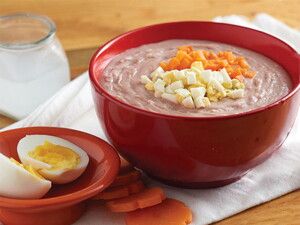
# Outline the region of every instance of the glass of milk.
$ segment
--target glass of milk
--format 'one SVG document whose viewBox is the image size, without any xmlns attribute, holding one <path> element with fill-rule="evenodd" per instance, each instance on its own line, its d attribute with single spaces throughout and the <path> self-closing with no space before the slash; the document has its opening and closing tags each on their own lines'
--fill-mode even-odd
<svg viewBox="0 0 300 225">
<path fill-rule="evenodd" d="M 63 86 L 70 81 L 70 76 L 68 60 L 58 38 L 56 36 L 56 26 L 52 20 L 42 15 L 24 13 L 0 17 L 0 114 L 2 114 L 18 120 L 23 118 L 32 112 L 36 108 L 52 96 Z"/>
</svg>

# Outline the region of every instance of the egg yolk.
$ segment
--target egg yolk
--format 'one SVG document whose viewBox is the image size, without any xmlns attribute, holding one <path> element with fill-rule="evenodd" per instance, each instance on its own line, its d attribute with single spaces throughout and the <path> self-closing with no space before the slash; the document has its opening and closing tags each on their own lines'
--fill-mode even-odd
<svg viewBox="0 0 300 225">
<path fill-rule="evenodd" d="M 33 165 L 25 166 L 14 159 L 13 158 L 9 158 L 11 159 L 9 160 L 18 166 L 26 170 L 35 176 L 41 179 L 46 179 L 38 173 L 32 166 Z"/>
<path fill-rule="evenodd" d="M 44 145 L 40 145 L 36 147 L 34 151 L 27 153 L 30 157 L 48 164 L 52 166 L 49 170 L 53 171 L 62 170 L 66 170 L 75 168 L 81 161 L 80 157 L 76 152 L 69 148 L 63 146 L 51 144 L 53 143 L 46 141 L 45 140 Z"/>
</svg>

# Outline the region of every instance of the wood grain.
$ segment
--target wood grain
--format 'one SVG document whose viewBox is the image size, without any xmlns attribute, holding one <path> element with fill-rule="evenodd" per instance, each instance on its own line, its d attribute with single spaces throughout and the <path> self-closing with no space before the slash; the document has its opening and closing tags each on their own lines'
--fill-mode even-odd
<svg viewBox="0 0 300 225">
<path fill-rule="evenodd" d="M 132 29 L 147 25 L 165 22 L 185 20 L 201 20 L 208 21 L 217 16 L 224 16 L 232 14 L 237 14 L 245 16 L 252 19 L 256 13 L 265 12 L 294 28 L 300 29 L 300 0 L 201 0 L 189 0 L 185 1 L 167 0 L 148 0 L 146 1 L 136 0 L 42 0 L 1 0 L 0 5 L 0 14 L 7 14 L 15 12 L 26 11 L 40 13 L 51 17 L 57 25 L 57 33 L 66 51 L 69 61 L 71 69 L 71 76 L 74 78 L 87 70 L 89 61 L 91 57 L 98 47 L 114 37 Z M 252 208 L 219 222 L 213 224 L 217 225 L 299 225 L 300 223 L 300 190 L 298 190 L 274 200 Z M 4 116 L 0 115 L 0 128 L 5 127 L 15 121 Z"/>
<path fill-rule="evenodd" d="M 299 0 L 202 0 L 188 0 L 184 1 L 168 0 L 149 0 L 145 1 L 137 0 L 62 0 L 1 0 L 0 7 L 0 14 L 18 11 L 31 11 L 47 15 L 53 19 L 57 25 L 58 35 L 61 40 L 63 45 L 66 50 L 73 49 L 81 49 L 99 46 L 116 36 L 132 29 L 147 25 L 165 22 L 185 20 L 210 20 L 217 16 L 223 16 L 233 14 L 239 14 L 252 18 L 256 13 L 265 12 L 295 28 L 300 28 L 299 14 Z"/>
</svg>

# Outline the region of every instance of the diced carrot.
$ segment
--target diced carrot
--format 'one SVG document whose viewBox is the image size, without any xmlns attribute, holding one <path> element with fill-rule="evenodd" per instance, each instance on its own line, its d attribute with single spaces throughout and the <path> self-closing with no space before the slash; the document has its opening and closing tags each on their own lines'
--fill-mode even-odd
<svg viewBox="0 0 300 225">
<path fill-rule="evenodd" d="M 199 61 L 206 60 L 205 56 L 204 56 L 202 51 L 195 51 L 193 57 L 195 61 Z"/>
<path fill-rule="evenodd" d="M 212 61 L 208 61 L 206 65 L 205 64 L 205 69 L 210 69 L 215 71 L 219 69 L 221 67 L 219 65 Z"/>
<path fill-rule="evenodd" d="M 127 213 L 126 216 L 126 225 L 186 225 L 192 223 L 192 213 L 190 209 L 183 203 L 177 200 L 168 198 L 161 203 L 157 205 Z"/>
<path fill-rule="evenodd" d="M 181 50 L 177 52 L 176 57 L 180 62 L 186 55 L 188 55 L 185 51 L 181 51 Z"/>
<path fill-rule="evenodd" d="M 125 185 L 129 184 L 139 179 L 140 177 L 140 172 L 136 170 L 134 170 L 130 172 L 122 175 L 118 175 L 115 180 L 110 186 L 110 187 L 114 187 L 118 186 Z"/>
<path fill-rule="evenodd" d="M 191 65 L 191 61 L 190 61 L 186 58 L 184 58 L 181 62 L 180 70 L 181 69 L 185 69 L 190 67 Z"/>
<path fill-rule="evenodd" d="M 227 65 L 228 65 L 228 61 L 226 60 L 214 60 L 215 63 L 219 65 L 220 65 L 221 68 L 219 69 L 221 69 Z"/>
<path fill-rule="evenodd" d="M 210 52 L 209 55 L 209 59 L 217 59 L 218 57 L 214 52 Z"/>
<path fill-rule="evenodd" d="M 171 70 L 178 69 L 180 66 L 180 61 L 175 57 L 174 57 L 170 60 L 169 65 L 169 70 Z"/>
<path fill-rule="evenodd" d="M 241 61 L 240 59 L 239 64 L 242 68 L 246 68 L 246 69 L 250 67 L 248 63 L 247 63 L 245 59 L 242 60 Z"/>
<path fill-rule="evenodd" d="M 190 62 L 193 61 L 193 57 L 187 54 L 185 55 L 184 55 L 183 59 L 186 59 L 190 61 Z"/>
<path fill-rule="evenodd" d="M 232 64 L 233 60 L 234 61 L 236 57 L 232 52 L 224 52 L 224 55 L 227 59 L 228 63 Z"/>
<path fill-rule="evenodd" d="M 248 70 L 244 76 L 247 78 L 253 78 L 254 77 L 256 73 L 254 71 Z"/>
<path fill-rule="evenodd" d="M 233 73 L 234 71 L 232 67 L 230 66 L 231 67 L 227 67 L 226 70 L 229 75 Z"/>
<path fill-rule="evenodd" d="M 205 50 L 201 50 L 201 51 L 206 59 L 210 58 L 209 57 L 209 52 Z"/>
<path fill-rule="evenodd" d="M 248 69 L 242 68 L 240 68 L 240 70 L 243 76 L 246 74 L 247 70 Z"/>
<path fill-rule="evenodd" d="M 244 76 L 242 75 L 238 75 L 234 77 L 236 78 L 235 79 L 239 80 L 241 82 L 245 81 L 244 80 Z"/>
<path fill-rule="evenodd" d="M 239 61 L 245 60 L 245 58 L 243 57 L 236 57 L 235 61 L 241 62 Z"/>
<path fill-rule="evenodd" d="M 137 193 L 143 191 L 145 187 L 143 182 L 140 180 L 138 180 L 131 184 L 117 187 L 115 188 L 109 188 L 91 198 L 93 200 L 100 200 L 98 199 L 107 200 L 116 199 L 129 196 L 131 194 Z"/>
<path fill-rule="evenodd" d="M 137 209 L 140 209 L 148 207 L 159 204 L 160 203 L 165 199 L 165 196 L 163 190 L 159 188 L 150 188 L 152 189 L 147 189 L 141 192 L 134 194 L 131 195 L 127 197 L 115 200 L 111 200 L 106 202 L 106 206 L 110 211 L 115 212 L 128 212 L 133 211 Z"/>
<path fill-rule="evenodd" d="M 184 51 L 188 53 L 188 54 L 193 51 L 194 51 L 192 46 L 179 46 L 178 49 L 180 51 Z"/>
<path fill-rule="evenodd" d="M 158 65 L 165 71 L 168 71 L 168 63 L 164 62 L 162 62 Z"/>
<path fill-rule="evenodd" d="M 220 51 L 218 54 L 219 57 L 223 57 L 224 56 L 224 52 Z"/>
<path fill-rule="evenodd" d="M 233 73 L 235 76 L 242 75 L 242 73 L 240 69 L 241 68 L 236 68 L 238 69 L 235 69 Z"/>
</svg>

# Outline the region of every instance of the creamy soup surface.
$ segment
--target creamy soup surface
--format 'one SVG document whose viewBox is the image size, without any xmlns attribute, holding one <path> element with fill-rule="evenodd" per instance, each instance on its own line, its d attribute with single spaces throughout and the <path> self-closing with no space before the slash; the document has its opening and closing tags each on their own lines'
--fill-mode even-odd
<svg viewBox="0 0 300 225">
<path fill-rule="evenodd" d="M 234 114 L 248 111 L 256 109 L 274 102 L 289 93 L 292 88 L 292 83 L 288 74 L 281 66 L 272 60 L 258 53 L 243 48 L 221 43 L 208 41 L 190 40 L 169 40 L 162 42 L 144 45 L 136 48 L 130 49 L 116 56 L 105 69 L 100 79 L 100 84 L 109 94 L 126 103 L 139 108 L 163 114 L 194 117 L 208 117 Z M 177 54 L 177 46 L 190 45 L 196 50 L 203 49 L 217 53 L 220 51 L 231 51 L 237 56 L 241 56 L 245 58 L 250 66 L 250 69 L 256 72 L 255 78 L 244 80 L 245 88 L 244 98 L 236 99 L 225 98 L 218 102 L 211 102 L 210 106 L 204 108 L 194 109 L 187 108 L 180 104 L 176 104 L 160 98 L 156 98 L 152 92 L 145 89 L 145 85 L 141 83 L 141 75 L 145 75 L 149 76 L 157 68 L 159 63 L 163 61 L 167 62 Z"/>
</svg>

